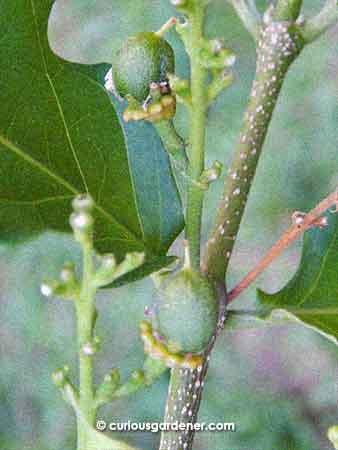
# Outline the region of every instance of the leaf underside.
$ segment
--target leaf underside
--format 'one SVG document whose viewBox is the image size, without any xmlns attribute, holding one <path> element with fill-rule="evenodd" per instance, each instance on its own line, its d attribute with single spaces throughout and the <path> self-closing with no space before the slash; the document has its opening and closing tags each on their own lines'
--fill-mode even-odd
<svg viewBox="0 0 338 450">
<path fill-rule="evenodd" d="M 337 343 L 338 335 L 338 215 L 327 212 L 329 226 L 323 230 L 318 229 L 312 229 L 306 232 L 305 236 L 301 261 L 297 273 L 283 289 L 274 294 L 268 294 L 262 291 L 258 291 L 258 296 L 261 304 L 266 311 L 280 310 L 279 315 L 289 319 L 293 317 Z"/>
<path fill-rule="evenodd" d="M 91 68 L 85 72 L 82 67 L 62 61 L 50 51 L 47 36 L 48 15 L 53 2 L 49 0 L 16 0 L 10 2 L 0 1 L 0 22 L 2 31 L 0 41 L 0 240 L 14 241 L 23 240 L 48 229 L 68 232 L 72 198 L 79 193 L 89 192 L 95 201 L 95 245 L 99 252 L 113 252 L 120 261 L 128 251 L 143 251 L 153 265 L 158 256 L 162 260 L 170 245 L 182 228 L 183 220 L 179 198 L 176 187 L 172 179 L 167 158 L 159 140 L 149 124 L 124 127 L 108 95 L 98 81 L 90 76 Z"/>
</svg>

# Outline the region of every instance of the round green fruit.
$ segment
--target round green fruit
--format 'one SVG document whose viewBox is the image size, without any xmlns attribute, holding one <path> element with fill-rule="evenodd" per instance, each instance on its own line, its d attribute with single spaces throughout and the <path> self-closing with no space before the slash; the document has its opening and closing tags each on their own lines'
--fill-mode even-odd
<svg viewBox="0 0 338 450">
<path fill-rule="evenodd" d="M 198 273 L 188 269 L 184 269 L 174 274 L 169 276 L 168 280 L 161 286 L 160 295 L 160 301 L 157 318 L 159 331 L 167 340 L 169 344 L 177 348 L 179 351 L 195 353 L 203 351 L 214 334 L 218 318 L 218 303 L 215 290 L 207 278 Z"/>
<path fill-rule="evenodd" d="M 140 102 L 143 102 L 149 94 L 149 86 L 151 82 L 159 83 L 165 81 L 168 73 L 174 73 L 175 67 L 174 51 L 167 41 L 153 32 L 141 32 L 125 41 L 120 49 L 115 56 L 112 66 L 113 79 L 117 93 L 122 97 L 128 95 L 132 96 Z"/>
</svg>

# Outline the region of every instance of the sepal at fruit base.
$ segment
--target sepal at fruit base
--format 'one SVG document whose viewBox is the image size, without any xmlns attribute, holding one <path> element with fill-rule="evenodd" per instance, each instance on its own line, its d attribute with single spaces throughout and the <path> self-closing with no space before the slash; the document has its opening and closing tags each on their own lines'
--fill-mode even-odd
<svg viewBox="0 0 338 450">
<path fill-rule="evenodd" d="M 173 118 L 176 112 L 176 98 L 172 95 L 165 95 L 160 97 L 160 99 L 156 101 L 152 101 L 147 104 L 142 105 L 136 100 L 132 96 L 127 96 L 128 105 L 123 115 L 123 119 L 127 122 L 132 121 L 136 121 L 145 120 L 149 122 L 155 123 L 164 120 L 169 120 Z"/>
<path fill-rule="evenodd" d="M 145 120 L 153 123 L 163 143 L 163 145 L 169 156 L 175 178 L 179 189 L 181 184 L 177 174 L 186 176 L 189 162 L 186 152 L 184 140 L 179 135 L 176 130 L 172 119 L 176 112 L 176 97 L 171 91 L 170 83 L 166 82 L 160 83 L 152 83 L 150 85 L 150 93 L 142 107 L 139 102 L 129 96 L 128 99 L 128 106 L 123 115 L 125 121 L 137 120 Z"/>
<path fill-rule="evenodd" d="M 165 343 L 158 340 L 157 334 L 154 333 L 152 326 L 149 322 L 143 321 L 140 323 L 141 335 L 144 345 L 144 352 L 152 358 L 152 359 L 160 361 L 168 368 L 179 368 L 194 369 L 200 366 L 203 362 L 203 356 L 189 353 L 186 354 L 174 351 Z"/>
</svg>

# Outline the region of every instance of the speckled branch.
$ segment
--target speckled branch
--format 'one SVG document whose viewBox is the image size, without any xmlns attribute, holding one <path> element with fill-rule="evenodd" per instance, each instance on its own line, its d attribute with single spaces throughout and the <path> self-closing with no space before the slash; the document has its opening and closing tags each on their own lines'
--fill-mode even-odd
<svg viewBox="0 0 338 450">
<path fill-rule="evenodd" d="M 198 411 L 207 368 L 207 362 L 202 366 L 200 366 L 196 369 L 171 369 L 171 375 L 167 403 L 164 422 L 173 424 L 177 422 L 179 424 L 189 424 L 193 425 L 196 421 Z M 162 433 L 159 450 L 187 450 L 191 449 L 194 436 L 194 433 L 188 430 L 180 431 L 174 430 Z"/>
<path fill-rule="evenodd" d="M 211 278 L 220 281 L 224 281 L 226 271 L 244 211 L 245 206 L 271 119 L 274 111 L 283 82 L 290 66 L 300 53 L 303 47 L 303 40 L 298 26 L 291 21 L 275 22 L 270 9 L 270 14 L 266 14 L 258 36 L 257 47 L 257 67 L 248 105 L 234 158 L 230 167 L 214 227 L 207 243 L 202 268 Z"/>
</svg>

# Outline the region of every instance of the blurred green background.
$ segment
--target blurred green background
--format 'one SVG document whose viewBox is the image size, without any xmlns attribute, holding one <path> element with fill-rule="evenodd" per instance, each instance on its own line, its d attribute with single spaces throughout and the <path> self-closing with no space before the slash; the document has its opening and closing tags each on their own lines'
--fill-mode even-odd
<svg viewBox="0 0 338 450">
<path fill-rule="evenodd" d="M 200 421 L 235 421 L 238 430 L 233 433 L 199 433 L 193 448 L 207 450 L 328 450 L 332 448 L 326 438 L 326 429 L 338 420 L 338 348 L 313 332 L 295 324 L 223 335 L 219 340 L 212 359 L 200 415 Z M 76 362 L 73 305 L 56 300 L 47 301 L 39 294 L 39 284 L 43 278 L 56 275 L 65 260 L 79 260 L 79 250 L 68 235 L 46 234 L 24 246 L 0 248 L 1 342 L 0 401 L 0 448 L 4 450 L 73 450 L 75 446 L 75 422 L 73 414 L 50 381 L 50 372 L 68 362 L 76 379 Z M 306 49 L 289 74 L 273 120 L 230 268 L 227 285 L 233 286 L 259 259 L 286 227 L 294 210 L 308 210 L 338 183 L 337 123 L 337 28 Z M 113 52 L 128 35 L 137 31 L 158 28 L 175 12 L 167 0 L 67 0 L 57 1 L 49 24 L 52 47 L 60 54 L 77 62 L 88 63 L 109 62 Z M 213 0 L 210 5 L 207 24 L 208 36 L 225 37 L 228 46 L 237 53 L 236 81 L 217 101 L 210 112 L 207 136 L 208 161 L 218 159 L 228 164 L 237 137 L 254 72 L 255 56 L 253 42 L 225 0 Z M 100 293 L 98 300 L 99 318 L 96 330 L 103 338 L 103 350 L 97 357 L 97 379 L 101 378 L 111 366 L 120 367 L 124 377 L 142 364 L 143 356 L 138 330 L 144 307 L 152 303 L 154 296 L 151 281 L 145 280 L 129 286 Z M 106 419 L 160 421 L 163 413 L 168 379 L 164 375 L 160 381 L 146 391 L 102 409 L 99 416 Z M 297 242 L 260 277 L 257 285 L 271 292 L 278 290 L 293 274 L 299 261 L 301 242 Z M 215 214 L 222 185 L 221 180 L 209 191 L 205 210 L 204 239 Z M 129 433 L 119 437 L 145 450 L 155 449 L 160 437 L 151 433 Z M 179 39 L 171 32 L 168 38 L 176 50 L 179 75 L 188 74 L 188 63 Z M 239 308 L 255 303 L 255 285 L 233 305 Z M 188 128 L 185 110 L 178 108 L 177 127 L 186 137 Z M 304 10 L 306 16 L 318 11 L 323 1 L 307 0 Z M 266 7 L 267 1 L 260 1 L 260 7 Z M 173 245 L 173 252 L 179 247 L 179 242 Z"/>
</svg>

